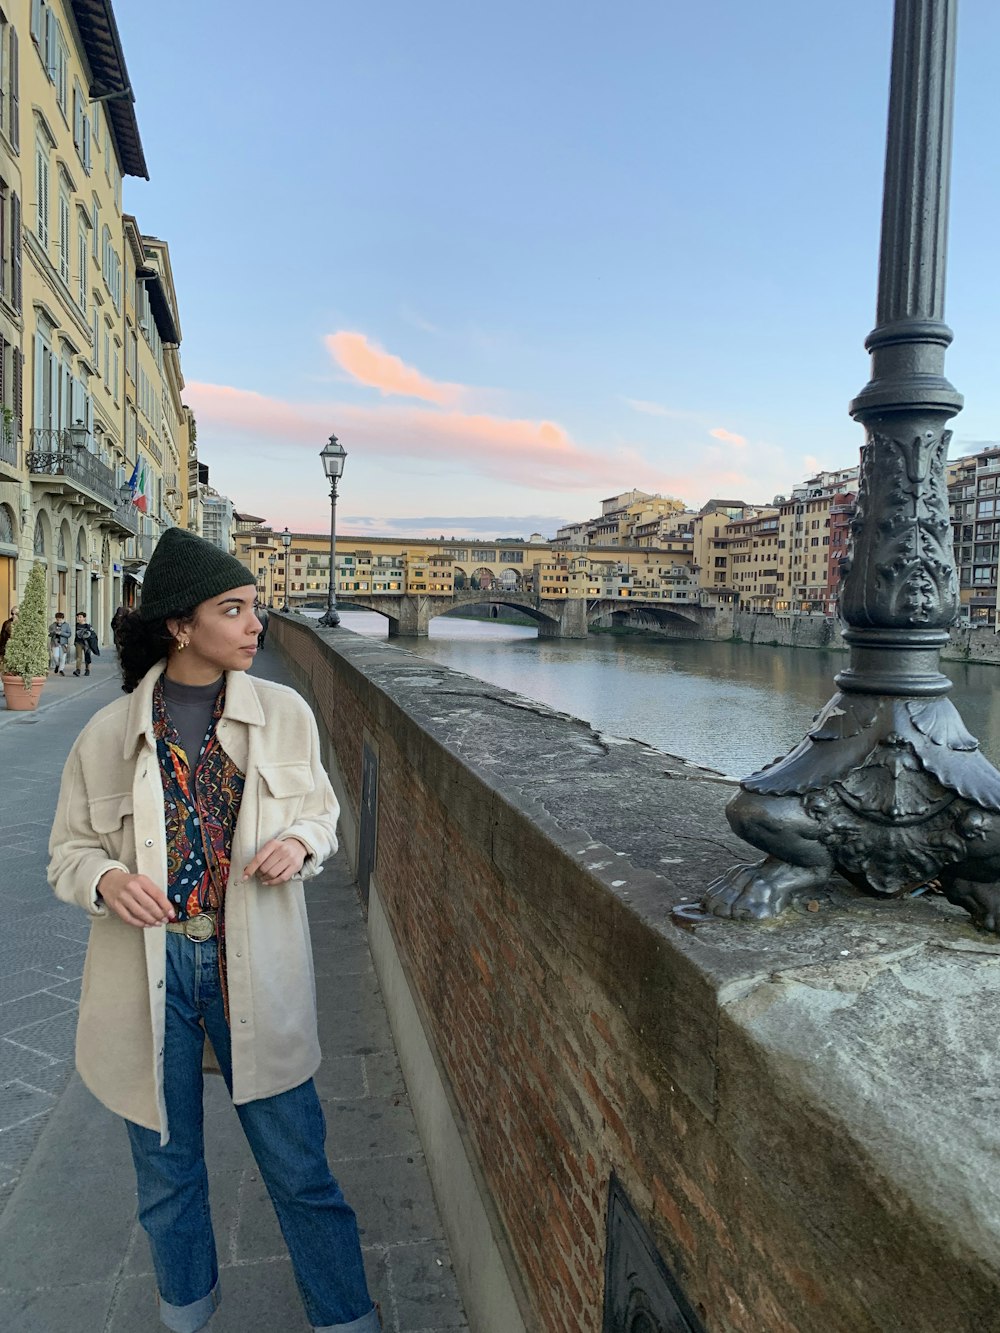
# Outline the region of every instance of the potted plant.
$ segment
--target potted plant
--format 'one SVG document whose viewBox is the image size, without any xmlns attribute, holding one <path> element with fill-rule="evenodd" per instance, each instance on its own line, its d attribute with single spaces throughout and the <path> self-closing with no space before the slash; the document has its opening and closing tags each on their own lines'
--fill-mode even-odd
<svg viewBox="0 0 1000 1333">
<path fill-rule="evenodd" d="M 2 666 L 4 691 L 7 708 L 11 710 L 35 710 L 49 667 L 49 651 L 46 618 L 46 577 L 44 567 L 36 563 L 30 573 L 17 617 L 5 650 Z"/>
</svg>

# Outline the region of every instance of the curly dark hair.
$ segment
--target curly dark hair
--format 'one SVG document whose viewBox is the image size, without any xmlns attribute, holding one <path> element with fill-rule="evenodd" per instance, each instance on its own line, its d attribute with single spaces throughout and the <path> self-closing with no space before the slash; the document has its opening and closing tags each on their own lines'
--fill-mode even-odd
<svg viewBox="0 0 1000 1333">
<path fill-rule="evenodd" d="M 122 676 L 122 688 L 125 693 L 133 692 L 147 672 L 158 662 L 166 658 L 174 639 L 167 626 L 167 619 L 191 621 L 195 616 L 195 607 L 173 612 L 170 616 L 151 620 L 143 620 L 137 610 L 127 610 L 118 618 L 114 628 L 114 639 Z"/>
</svg>

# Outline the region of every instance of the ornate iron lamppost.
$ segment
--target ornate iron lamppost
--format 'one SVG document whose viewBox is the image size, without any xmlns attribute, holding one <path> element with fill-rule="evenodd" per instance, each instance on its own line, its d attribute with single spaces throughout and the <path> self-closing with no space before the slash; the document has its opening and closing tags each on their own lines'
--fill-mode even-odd
<svg viewBox="0 0 1000 1333">
<path fill-rule="evenodd" d="M 289 571 L 288 566 L 290 545 L 292 541 L 292 537 L 287 526 L 283 530 L 281 538 L 282 545 L 284 550 L 284 596 L 282 610 L 286 613 L 289 609 Z"/>
<path fill-rule="evenodd" d="M 954 71 L 956 0 L 896 0 L 876 324 L 865 345 L 872 355 L 871 378 L 849 410 L 865 428 L 858 499 L 841 601 L 851 664 L 835 678 L 839 691 L 820 713 L 807 737 L 787 755 L 745 780 L 726 812 L 734 831 L 767 854 L 761 862 L 733 868 L 708 888 L 703 907 L 717 915 L 745 919 L 773 918 L 799 893 L 818 888 L 836 871 L 867 892 L 890 898 L 931 883 L 988 929 L 1000 932 L 1000 775 L 984 757 L 946 694 L 952 684 L 938 669 L 940 652 L 959 609 L 947 489 L 948 422 L 964 401 L 944 376 L 944 355 L 953 335 L 943 320 Z"/>
<path fill-rule="evenodd" d="M 337 485 L 343 471 L 347 452 L 332 433 L 320 454 L 325 473 L 331 484 L 330 494 L 331 506 L 330 566 L 327 610 L 319 620 L 319 624 L 326 627 L 337 627 L 340 623 L 340 617 L 336 605 L 336 519 Z"/>
</svg>

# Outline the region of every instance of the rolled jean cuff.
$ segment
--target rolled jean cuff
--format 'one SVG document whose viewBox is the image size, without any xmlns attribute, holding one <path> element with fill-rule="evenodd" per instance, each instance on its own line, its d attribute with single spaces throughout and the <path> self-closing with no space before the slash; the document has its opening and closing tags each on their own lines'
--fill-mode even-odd
<svg viewBox="0 0 1000 1333">
<path fill-rule="evenodd" d="M 211 1291 L 204 1297 L 183 1306 L 172 1304 L 159 1297 L 159 1314 L 161 1322 L 174 1333 L 198 1333 L 209 1321 L 219 1306 L 221 1299 L 220 1285 L 218 1280 Z"/>
<path fill-rule="evenodd" d="M 377 1308 L 374 1304 L 372 1309 L 365 1315 L 351 1322 L 320 1326 L 313 1326 L 313 1333 L 379 1333 L 382 1326 Z"/>
</svg>

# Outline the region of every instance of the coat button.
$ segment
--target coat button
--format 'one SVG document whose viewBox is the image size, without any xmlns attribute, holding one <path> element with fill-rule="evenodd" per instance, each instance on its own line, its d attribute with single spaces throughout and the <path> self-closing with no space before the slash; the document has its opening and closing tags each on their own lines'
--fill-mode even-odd
<svg viewBox="0 0 1000 1333">
<path fill-rule="evenodd" d="M 153 839 L 145 839 L 145 847 L 153 847 Z"/>
<path fill-rule="evenodd" d="M 160 979 L 157 983 L 157 988 L 160 989 L 164 987 L 164 981 Z"/>
<path fill-rule="evenodd" d="M 240 1019 L 241 1024 L 246 1024 L 247 1021 L 245 1017 Z"/>
</svg>

